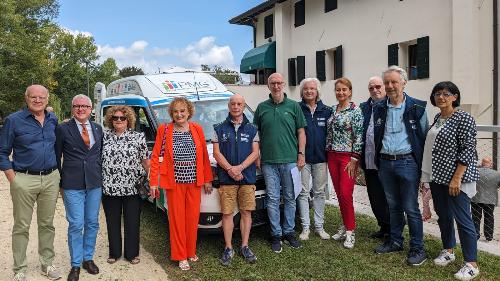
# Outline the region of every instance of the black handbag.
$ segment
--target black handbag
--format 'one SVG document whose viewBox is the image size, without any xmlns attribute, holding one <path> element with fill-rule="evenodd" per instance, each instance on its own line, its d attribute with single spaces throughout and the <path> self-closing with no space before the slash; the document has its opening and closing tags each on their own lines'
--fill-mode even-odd
<svg viewBox="0 0 500 281">
<path fill-rule="evenodd" d="M 143 199 L 147 199 L 149 197 L 150 189 L 149 181 L 147 175 L 141 175 L 137 180 L 135 186 L 138 191 L 139 196 Z"/>
</svg>

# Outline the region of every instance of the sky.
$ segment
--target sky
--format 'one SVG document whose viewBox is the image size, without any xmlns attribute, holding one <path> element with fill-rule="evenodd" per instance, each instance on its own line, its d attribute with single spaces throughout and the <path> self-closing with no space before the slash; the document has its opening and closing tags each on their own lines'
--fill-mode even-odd
<svg viewBox="0 0 500 281">
<path fill-rule="evenodd" d="M 162 71 L 174 66 L 199 69 L 201 64 L 218 65 L 239 71 L 239 65 L 244 53 L 253 48 L 252 27 L 229 24 L 229 20 L 265 1 L 261 0 L 196 0 L 192 1 L 170 0 L 87 0 L 83 1 L 69 0 L 59 0 L 60 8 L 56 22 L 63 28 L 74 34 L 81 33 L 92 36 L 98 48 L 99 63 L 110 57 L 115 59 L 119 68 L 130 66 L 140 67 L 147 73 Z"/>
</svg>

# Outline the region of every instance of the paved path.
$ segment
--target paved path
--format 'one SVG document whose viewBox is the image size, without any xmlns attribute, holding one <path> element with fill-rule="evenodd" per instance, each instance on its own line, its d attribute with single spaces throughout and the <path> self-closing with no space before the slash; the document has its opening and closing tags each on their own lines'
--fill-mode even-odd
<svg viewBox="0 0 500 281">
<path fill-rule="evenodd" d="M 131 265 L 126 260 L 121 260 L 112 265 L 106 263 L 108 251 L 107 234 L 104 213 L 101 208 L 100 224 L 101 228 L 97 238 L 96 252 L 94 260 L 100 268 L 101 273 L 95 276 L 88 274 L 85 270 L 81 270 L 80 281 L 97 280 L 122 281 L 131 280 L 156 280 L 168 281 L 168 276 L 158 263 L 154 261 L 152 256 L 141 247 L 141 262 L 136 265 Z M 0 178 L 0 257 L 0 280 L 12 280 L 13 275 L 12 268 L 13 261 L 11 250 L 11 234 L 13 222 L 12 215 L 12 205 L 8 182 L 2 172 Z M 70 268 L 70 261 L 67 243 L 67 222 L 65 218 L 65 210 L 61 198 L 58 199 L 54 223 L 56 229 L 55 246 L 56 256 L 54 264 L 62 269 L 64 276 L 61 280 L 65 280 Z M 38 261 L 37 246 L 38 241 L 37 236 L 36 211 L 35 209 L 30 230 L 30 240 L 27 251 L 28 265 L 28 280 L 49 280 L 40 274 L 40 266 Z"/>
</svg>

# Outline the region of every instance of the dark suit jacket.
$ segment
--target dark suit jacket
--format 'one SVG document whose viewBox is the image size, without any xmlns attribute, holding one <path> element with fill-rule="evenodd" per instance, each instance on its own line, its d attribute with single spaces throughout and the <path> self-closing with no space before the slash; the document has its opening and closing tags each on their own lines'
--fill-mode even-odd
<svg viewBox="0 0 500 281">
<path fill-rule="evenodd" d="M 71 119 L 70 121 L 60 124 L 56 129 L 56 158 L 61 177 L 61 188 L 66 189 L 89 189 L 102 187 L 101 153 L 103 132 L 101 126 L 93 122 L 90 122 L 95 142 L 90 150 L 85 146 L 75 120 Z"/>
</svg>

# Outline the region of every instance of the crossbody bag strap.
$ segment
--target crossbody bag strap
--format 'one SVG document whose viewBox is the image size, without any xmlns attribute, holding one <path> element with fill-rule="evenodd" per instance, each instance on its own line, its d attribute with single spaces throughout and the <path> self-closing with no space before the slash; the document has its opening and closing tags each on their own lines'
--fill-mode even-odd
<svg viewBox="0 0 500 281">
<path fill-rule="evenodd" d="M 165 150 L 166 140 L 168 124 L 166 124 L 165 127 L 162 140 L 162 143 L 159 156 L 159 162 L 162 163 L 164 158 Z"/>
</svg>

